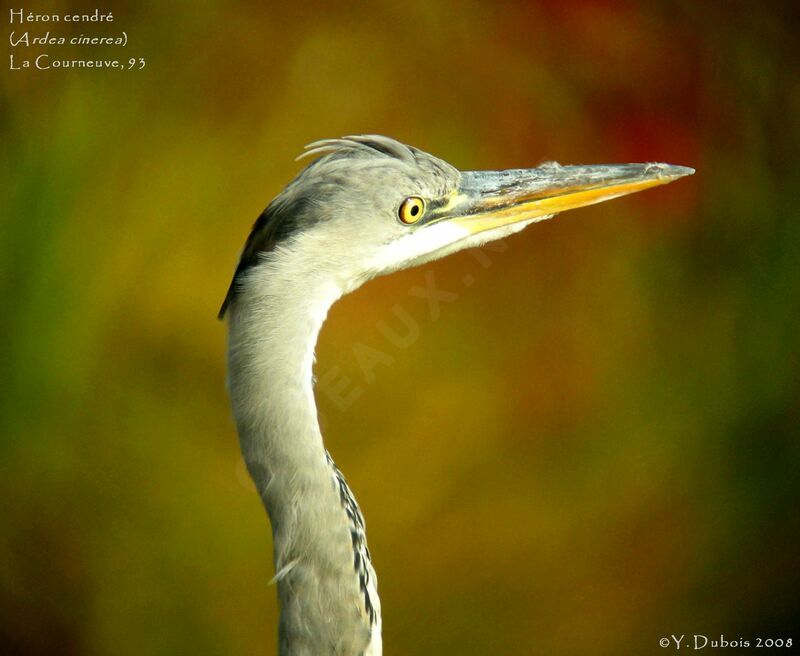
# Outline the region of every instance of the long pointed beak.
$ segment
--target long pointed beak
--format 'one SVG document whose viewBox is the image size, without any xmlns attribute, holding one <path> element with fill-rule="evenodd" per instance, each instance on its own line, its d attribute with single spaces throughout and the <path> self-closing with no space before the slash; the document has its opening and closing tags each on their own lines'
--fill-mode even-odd
<svg viewBox="0 0 800 656">
<path fill-rule="evenodd" d="M 578 166 L 562 166 L 550 163 L 533 169 L 521 169 L 501 171 L 464 171 L 458 191 L 439 207 L 432 207 L 430 221 L 447 220 L 465 228 L 473 234 L 516 223 L 540 220 L 561 212 L 601 202 L 670 182 L 695 172 L 693 168 L 663 164 L 633 164 Z"/>
</svg>

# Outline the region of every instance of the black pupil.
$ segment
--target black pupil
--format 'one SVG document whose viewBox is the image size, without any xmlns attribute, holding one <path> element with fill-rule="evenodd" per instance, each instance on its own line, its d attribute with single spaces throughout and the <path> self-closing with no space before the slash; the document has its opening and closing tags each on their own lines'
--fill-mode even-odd
<svg viewBox="0 0 800 656">
<path fill-rule="evenodd" d="M 419 212 L 419 207 L 416 205 L 412 205 L 411 210 L 410 208 L 410 213 L 412 216 L 416 216 Z"/>
</svg>

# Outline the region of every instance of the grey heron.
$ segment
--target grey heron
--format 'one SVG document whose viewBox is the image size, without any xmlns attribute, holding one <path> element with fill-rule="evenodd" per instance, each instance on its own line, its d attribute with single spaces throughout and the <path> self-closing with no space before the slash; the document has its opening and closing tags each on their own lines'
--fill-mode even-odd
<svg viewBox="0 0 800 656">
<path fill-rule="evenodd" d="M 661 164 L 562 166 L 551 162 L 535 168 L 498 171 L 461 171 L 434 156 L 384 136 L 368 135 L 318 141 L 307 146 L 304 156 L 315 157 L 268 205 L 250 232 L 219 316 L 228 316 L 228 386 L 243 457 L 271 521 L 280 612 L 279 651 L 282 656 L 330 655 L 381 655 L 381 608 L 361 511 L 347 483 L 323 444 L 314 398 L 312 370 L 317 336 L 332 303 L 373 277 L 426 262 L 506 236 L 563 211 L 603 201 L 665 183 L 693 173 L 691 168 Z"/>
</svg>

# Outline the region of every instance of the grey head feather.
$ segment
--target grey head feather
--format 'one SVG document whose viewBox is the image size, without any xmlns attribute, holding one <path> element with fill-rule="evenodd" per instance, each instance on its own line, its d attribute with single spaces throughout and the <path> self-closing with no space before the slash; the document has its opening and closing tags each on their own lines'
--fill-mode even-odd
<svg viewBox="0 0 800 656">
<path fill-rule="evenodd" d="M 298 229 L 300 217 L 304 214 L 309 201 L 303 197 L 288 199 L 280 196 L 269 204 L 255 222 L 246 242 L 225 298 L 218 314 L 218 319 L 223 319 L 230 305 L 238 294 L 243 275 L 251 268 L 259 263 L 261 255 L 270 251 L 280 242 L 292 235 Z"/>
<path fill-rule="evenodd" d="M 420 176 L 439 182 L 443 192 L 449 182 L 459 177 L 459 172 L 449 164 L 420 150 L 383 135 L 357 135 L 334 139 L 326 139 L 310 143 L 298 158 L 315 157 L 281 192 L 266 208 L 255 222 L 247 239 L 232 280 L 218 315 L 222 319 L 238 295 L 246 274 L 280 244 L 284 244 L 299 232 L 308 229 L 326 214 L 321 209 L 334 193 L 352 184 L 353 176 L 383 166 L 390 166 L 414 179 Z"/>
<path fill-rule="evenodd" d="M 360 151 L 372 156 L 378 153 L 401 160 L 411 165 L 415 165 L 415 149 L 391 138 L 380 135 L 352 135 L 336 139 L 324 139 L 309 144 L 304 148 L 305 152 L 298 156 L 297 160 L 312 156 L 322 155 L 330 153 L 346 156 L 353 151 Z"/>
</svg>

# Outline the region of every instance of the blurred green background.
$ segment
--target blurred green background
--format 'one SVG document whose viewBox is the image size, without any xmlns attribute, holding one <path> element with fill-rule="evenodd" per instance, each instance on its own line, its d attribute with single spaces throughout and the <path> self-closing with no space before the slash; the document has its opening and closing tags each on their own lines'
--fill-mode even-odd
<svg viewBox="0 0 800 656">
<path fill-rule="evenodd" d="M 347 404 L 321 389 L 318 395 L 329 448 L 362 503 L 382 595 L 386 654 L 659 654 L 658 639 L 667 634 L 786 637 L 798 610 L 800 356 L 800 43 L 796 3 L 645 1 L 477 2 L 473 0 L 382 2 L 146 2 L 105 3 L 116 19 L 112 25 L 27 25 L 32 34 L 129 34 L 128 47 L 16 47 L 16 55 L 146 57 L 144 71 L 6 71 L 10 27 L 5 5 L 1 119 L 2 282 L 0 436 L 0 638 L 3 654 L 273 654 L 277 639 L 269 524 L 243 470 L 224 386 L 225 326 L 214 319 L 251 222 L 301 165 L 292 160 L 310 140 L 353 133 L 384 133 L 432 152 L 465 169 L 526 167 L 550 158 L 565 163 L 663 161 L 697 167 L 693 178 L 536 225 L 480 257 L 467 253 L 370 283 L 334 307 L 318 348 L 318 377 L 346 380 Z M 434 314 L 414 290 L 431 282 L 458 296 Z M 24 7 L 45 14 L 98 6 L 41 1 Z M 404 346 L 386 339 L 386 326 L 404 333 L 403 317 L 416 327 Z M 357 356 L 366 348 L 380 351 L 379 364 L 365 370 Z"/>
</svg>

